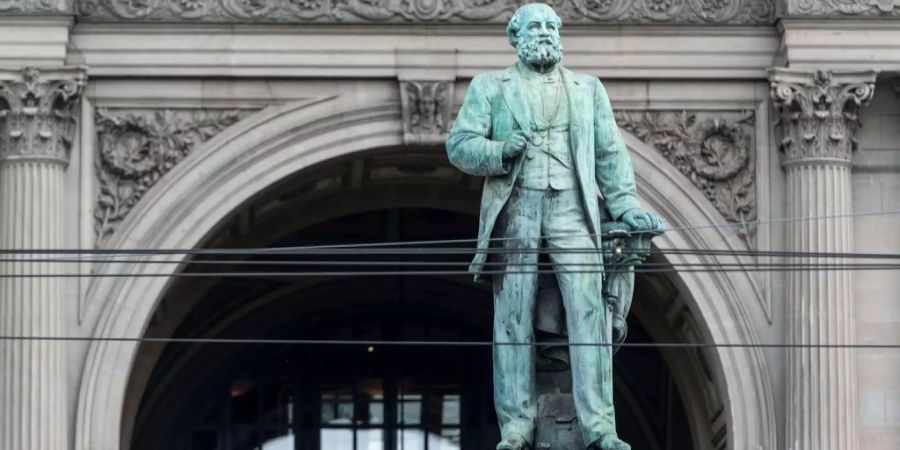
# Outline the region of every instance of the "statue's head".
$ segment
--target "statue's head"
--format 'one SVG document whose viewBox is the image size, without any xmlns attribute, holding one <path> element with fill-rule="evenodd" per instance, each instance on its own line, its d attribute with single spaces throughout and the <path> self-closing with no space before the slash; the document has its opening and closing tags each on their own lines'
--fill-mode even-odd
<svg viewBox="0 0 900 450">
<path fill-rule="evenodd" d="M 532 69 L 541 72 L 545 72 L 556 66 L 562 60 L 563 50 L 559 33 L 562 23 L 561 19 L 550 6 L 542 3 L 531 3 L 521 7 L 514 13 L 507 26 L 507 31 L 510 44 L 515 47 L 520 61 Z"/>
</svg>

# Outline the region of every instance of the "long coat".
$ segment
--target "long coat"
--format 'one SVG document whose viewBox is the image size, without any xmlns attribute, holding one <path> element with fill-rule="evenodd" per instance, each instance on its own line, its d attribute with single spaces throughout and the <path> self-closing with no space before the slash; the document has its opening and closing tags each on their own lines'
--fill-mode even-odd
<svg viewBox="0 0 900 450">
<path fill-rule="evenodd" d="M 531 128 L 531 109 L 528 104 L 523 81 L 517 67 L 514 63 L 505 70 L 478 74 L 471 82 L 456 121 L 448 136 L 446 148 L 450 162 L 465 173 L 485 177 L 480 213 L 477 253 L 469 269 L 477 280 L 485 280 L 480 275 L 485 263 L 494 225 L 509 197 L 521 170 L 525 152 L 515 159 L 504 163 L 502 156 L 503 143 L 518 129 L 529 135 Z M 567 93 L 570 123 L 570 145 L 585 212 L 598 249 L 600 249 L 600 221 L 598 188 L 612 217 L 617 220 L 627 211 L 638 207 L 631 161 L 614 119 L 607 93 L 601 82 L 595 77 L 575 73 L 560 67 L 562 80 Z"/>
</svg>

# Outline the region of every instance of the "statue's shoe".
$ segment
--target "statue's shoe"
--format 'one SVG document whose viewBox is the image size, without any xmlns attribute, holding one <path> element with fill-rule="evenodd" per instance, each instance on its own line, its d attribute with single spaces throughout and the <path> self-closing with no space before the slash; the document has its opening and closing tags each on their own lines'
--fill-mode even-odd
<svg viewBox="0 0 900 450">
<path fill-rule="evenodd" d="M 522 436 L 514 435 L 509 437 L 505 438 L 497 445 L 496 450 L 528 450 L 531 448 Z"/>
<path fill-rule="evenodd" d="M 618 437 L 611 435 L 607 435 L 591 443 L 587 448 L 589 450 L 631 450 L 631 446 L 618 438 Z"/>
</svg>

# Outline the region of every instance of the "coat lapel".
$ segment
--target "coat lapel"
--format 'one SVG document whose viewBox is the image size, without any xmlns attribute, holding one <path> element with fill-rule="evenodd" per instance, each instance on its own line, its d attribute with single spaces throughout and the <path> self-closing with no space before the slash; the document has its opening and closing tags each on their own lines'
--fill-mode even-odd
<svg viewBox="0 0 900 450">
<path fill-rule="evenodd" d="M 568 101 L 570 128 L 570 142 L 574 158 L 579 158 L 582 138 L 582 131 L 586 128 L 584 122 L 586 115 L 583 107 L 585 94 L 579 82 L 575 79 L 574 74 L 567 69 L 561 68 L 560 73 L 565 86 Z"/>
<path fill-rule="evenodd" d="M 526 94 L 521 77 L 515 64 L 507 68 L 503 77 L 502 90 L 504 99 L 514 118 L 520 129 L 528 135 L 531 133 L 531 118 L 530 109 L 527 103 Z"/>
</svg>

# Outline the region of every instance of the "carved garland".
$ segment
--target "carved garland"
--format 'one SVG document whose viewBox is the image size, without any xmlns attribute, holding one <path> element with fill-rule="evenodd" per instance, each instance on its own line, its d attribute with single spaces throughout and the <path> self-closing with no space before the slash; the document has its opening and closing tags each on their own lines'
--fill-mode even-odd
<svg viewBox="0 0 900 450">
<path fill-rule="evenodd" d="M 79 16 L 92 20 L 131 20 L 160 21 L 164 20 L 276 22 L 448 22 L 505 21 L 516 8 L 528 1 L 518 0 L 80 0 Z M 566 22 L 655 23 L 772 24 L 775 19 L 774 0 L 548 0 Z"/>
<path fill-rule="evenodd" d="M 151 187 L 190 153 L 197 144 L 204 142 L 239 120 L 245 111 L 170 110 L 116 114 L 104 109 L 97 109 L 96 118 L 99 150 L 96 165 L 99 189 L 94 215 L 98 246 L 102 245 L 114 232 L 117 226 Z M 750 112 L 732 123 L 719 119 L 699 120 L 696 114 L 672 111 L 620 112 L 615 114 L 618 125 L 654 147 L 697 187 L 728 221 L 739 225 L 738 235 L 752 248 L 755 235 L 756 206 L 755 165 L 748 128 L 752 129 L 754 117 Z M 420 118 L 407 124 L 412 134 L 412 141 L 429 140 L 448 125 L 431 124 L 431 118 Z"/>
<path fill-rule="evenodd" d="M 28 14 L 35 13 L 65 13 L 70 14 L 74 12 L 75 0 L 4 0 L 0 2 L 0 13 L 24 13 Z"/>
<path fill-rule="evenodd" d="M 856 16 L 900 16 L 900 0 L 785 0 L 785 9 L 788 16 L 839 16 L 843 15 Z"/>
<path fill-rule="evenodd" d="M 684 111 L 654 111 L 638 112 L 618 111 L 615 115 L 618 125 L 654 147 L 697 187 L 727 220 L 738 225 L 738 234 L 750 248 L 754 247 L 757 210 L 755 179 L 755 160 L 752 151 L 751 131 L 754 125 L 754 113 L 748 112 L 733 123 L 720 119 L 699 120 L 696 114 L 691 114 Z"/>
<path fill-rule="evenodd" d="M 118 225 L 152 186 L 190 153 L 197 144 L 204 142 L 239 120 L 245 112 L 236 110 L 218 111 L 195 110 L 181 111 L 168 110 L 138 113 L 116 114 L 104 109 L 97 109 L 96 114 L 96 125 L 98 140 L 98 153 L 96 163 L 99 191 L 94 211 L 95 225 L 98 246 L 102 245 L 113 233 Z"/>
</svg>

